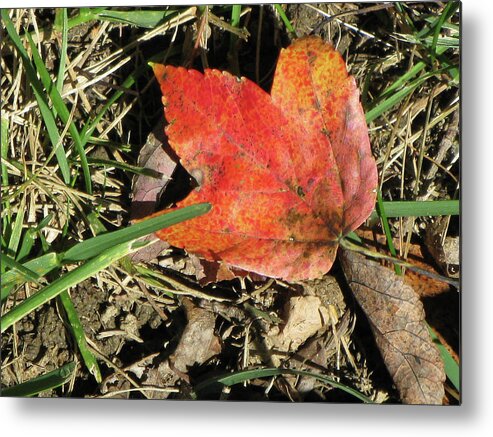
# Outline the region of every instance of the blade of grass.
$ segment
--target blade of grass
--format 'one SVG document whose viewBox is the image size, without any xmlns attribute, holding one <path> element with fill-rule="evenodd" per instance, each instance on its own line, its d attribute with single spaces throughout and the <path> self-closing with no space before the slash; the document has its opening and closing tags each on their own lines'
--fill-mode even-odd
<svg viewBox="0 0 493 437">
<path fill-rule="evenodd" d="M 93 375 L 98 383 L 102 382 L 101 372 L 95 357 L 88 347 L 85 334 L 83 328 L 76 310 L 67 289 L 61 293 L 59 297 L 64 309 L 74 338 L 85 365 L 90 373 Z"/>
<path fill-rule="evenodd" d="M 444 29 L 452 31 L 453 35 L 459 33 L 460 27 L 460 26 L 450 22 L 445 22 L 442 27 Z M 436 17 L 433 17 L 429 16 L 431 17 L 426 17 L 424 20 L 432 26 L 433 26 L 436 21 Z"/>
<path fill-rule="evenodd" d="M 270 377 L 275 376 L 288 375 L 307 376 L 312 377 L 335 388 L 342 390 L 365 403 L 373 403 L 372 400 L 356 390 L 350 387 L 338 382 L 327 376 L 306 371 L 290 369 L 274 368 L 259 368 L 261 369 L 256 369 L 240 371 L 217 377 L 211 378 L 197 385 L 194 391 L 198 392 L 215 385 L 220 384 L 226 386 L 230 386 L 244 382 L 252 379 Z"/>
<path fill-rule="evenodd" d="M 296 37 L 296 32 L 290 21 L 286 15 L 281 5 L 282 4 L 274 4 L 274 7 L 277 12 L 278 13 L 286 28 L 291 35 L 292 36 Z"/>
<path fill-rule="evenodd" d="M 231 16 L 231 26 L 235 27 L 239 27 L 241 14 L 242 5 L 232 5 Z"/>
<path fill-rule="evenodd" d="M 409 81 L 413 78 L 421 71 L 429 65 L 427 62 L 421 61 L 414 65 L 411 69 L 400 77 L 391 85 L 384 90 L 381 94 L 375 101 L 378 102 L 387 97 L 391 95 L 402 86 L 403 86 Z M 438 47 L 436 51 L 438 55 L 446 52 L 446 47 Z"/>
<path fill-rule="evenodd" d="M 383 203 L 380 191 L 377 191 L 377 213 L 379 214 L 381 221 L 386 237 L 389 250 L 392 256 L 397 257 L 396 251 L 393 242 L 393 240 Z M 397 275 L 402 275 L 402 270 L 400 266 L 394 263 L 394 268 Z"/>
<path fill-rule="evenodd" d="M 136 174 L 141 175 L 152 177 L 158 179 L 160 179 L 164 177 L 163 173 L 161 173 L 152 169 L 133 165 L 123 162 L 116 161 L 96 158 L 88 158 L 88 163 L 96 165 L 101 165 L 107 167 L 111 167 Z"/>
<path fill-rule="evenodd" d="M 456 215 L 459 215 L 460 211 L 460 207 L 459 200 L 440 200 L 436 201 L 385 201 L 381 203 L 385 211 L 387 218 L 401 217 L 424 216 Z"/>
<path fill-rule="evenodd" d="M 0 124 L 0 149 L 1 171 L 1 175 L 2 181 L 1 183 L 2 187 L 7 187 L 9 184 L 8 169 L 2 162 L 7 159 L 8 155 L 8 137 L 9 121 L 6 117 L 2 116 Z"/>
<path fill-rule="evenodd" d="M 64 102 L 56 86 L 53 86 L 50 75 L 44 63 L 30 34 L 28 32 L 26 35 L 30 45 L 34 62 L 38 71 L 41 81 L 47 92 L 53 104 L 55 114 L 59 115 L 61 120 L 65 124 L 69 123 L 69 131 L 74 142 L 75 148 L 79 157 L 81 166 L 83 173 L 86 190 L 88 194 L 92 194 L 92 183 L 84 145 L 81 140 L 80 135 L 73 121 L 70 120 L 70 112 Z"/>
<path fill-rule="evenodd" d="M 61 266 L 61 256 L 55 253 L 48 253 L 46 254 L 22 264 L 22 266 L 37 275 L 38 279 L 56 268 Z M 5 272 L 2 276 L 1 299 L 2 304 L 5 301 L 14 287 L 23 284 L 26 280 L 26 276 L 14 269 Z"/>
<path fill-rule="evenodd" d="M 102 379 L 101 376 L 101 372 L 96 359 L 94 355 L 88 347 L 86 336 L 79 317 L 68 290 L 64 290 L 60 295 L 59 298 L 64 308 L 71 333 L 77 345 L 83 361 L 90 374 L 94 376 L 97 382 L 100 383 Z M 88 216 L 89 223 L 95 235 L 106 232 L 107 230 L 97 217 L 97 213 L 93 210 Z"/>
<path fill-rule="evenodd" d="M 30 228 L 26 230 L 23 236 L 21 245 L 16 257 L 17 261 L 22 262 L 24 258 L 28 256 L 32 249 L 33 248 L 36 235 L 37 232 L 35 228 Z"/>
<path fill-rule="evenodd" d="M 81 7 L 79 10 L 79 14 L 69 19 L 68 24 L 69 30 L 77 26 L 97 19 L 97 14 L 107 9 L 103 7 L 97 7 L 93 8 L 87 7 Z"/>
<path fill-rule="evenodd" d="M 58 72 L 56 82 L 56 88 L 59 94 L 61 94 L 63 89 L 65 70 L 67 57 L 68 35 L 68 17 L 67 8 L 57 9 L 57 11 L 55 23 L 55 27 L 59 28 L 61 32 L 61 40 L 60 55 Z M 57 25 L 57 19 L 61 22 Z"/>
<path fill-rule="evenodd" d="M 115 92 L 106 102 L 97 115 L 89 122 L 85 124 L 81 131 L 81 141 L 84 146 L 89 140 L 96 127 L 101 120 L 108 109 L 124 94 L 124 90 L 130 88 L 136 81 L 149 67 L 146 65 L 140 65 L 134 72 L 130 74 L 120 86 L 120 89 Z"/>
<path fill-rule="evenodd" d="M 97 12 L 94 19 L 133 25 L 134 26 L 152 29 L 163 23 L 163 22 L 179 12 L 175 10 L 152 10 L 128 11 L 106 10 L 108 9 Z"/>
<path fill-rule="evenodd" d="M 9 176 L 8 169 L 5 163 L 8 157 L 8 142 L 9 120 L 2 115 L 0 119 L 0 155 L 1 177 L 1 183 L 2 189 L 7 189 L 9 186 Z M 2 230 L 10 229 L 11 225 L 11 217 L 12 217 L 10 200 L 4 197 L 2 192 L 2 206 L 4 213 L 2 216 Z M 2 232 L 2 250 L 6 245 L 4 247 L 4 235 Z M 4 268 L 0 266 L 0 272 L 4 272 Z"/>
<path fill-rule="evenodd" d="M 75 368 L 75 362 L 71 362 L 66 364 L 60 368 L 20 384 L 14 386 L 1 389 L 1 397 L 30 397 L 48 390 L 54 389 L 66 383 L 70 379 Z"/>
<path fill-rule="evenodd" d="M 67 250 L 63 256 L 63 261 L 68 262 L 79 261 L 88 259 L 96 255 L 102 251 L 116 244 L 139 238 L 156 231 L 188 219 L 207 213 L 211 208 L 210 204 L 205 203 L 190 206 L 147 219 L 126 228 L 105 234 L 97 236 L 82 242 Z"/>
<path fill-rule="evenodd" d="M 446 374 L 451 383 L 452 383 L 458 392 L 460 393 L 460 369 L 458 364 L 453 358 L 446 348 L 441 342 L 429 325 L 428 329 L 432 338 L 432 340 L 439 350 L 444 364 Z"/>
<path fill-rule="evenodd" d="M 68 23 L 68 28 L 70 29 L 84 23 L 95 20 L 108 21 L 132 25 L 145 28 L 154 28 L 159 25 L 165 20 L 178 13 L 176 9 L 160 10 L 123 11 L 112 10 L 102 7 L 97 8 L 80 8 L 79 14 L 71 18 Z"/>
<path fill-rule="evenodd" d="M 16 217 L 9 237 L 9 241 L 7 250 L 7 254 L 13 257 L 16 257 L 20 241 L 21 241 L 22 228 L 24 223 L 24 219 L 26 210 L 25 206 L 26 202 L 26 198 L 23 196 L 19 205 Z"/>
<path fill-rule="evenodd" d="M 449 69 L 449 66 L 423 74 L 423 75 L 406 85 L 401 89 L 395 92 L 390 93 L 389 97 L 385 98 L 374 106 L 365 114 L 367 123 L 369 123 L 394 106 L 398 104 L 401 100 L 431 77 L 439 74 Z"/>
<path fill-rule="evenodd" d="M 29 255 L 33 247 L 36 236 L 51 220 L 53 216 L 53 212 L 44 217 L 41 221 L 37 226 L 28 228 L 23 237 L 21 246 L 16 257 L 17 261 L 21 262 L 25 257 Z"/>
<path fill-rule="evenodd" d="M 35 96 L 38 103 L 39 109 L 53 147 L 55 151 L 55 155 L 62 174 L 63 179 L 66 184 L 70 184 L 70 171 L 67 160 L 66 153 L 61 143 L 61 139 L 56 124 L 55 118 L 49 106 L 43 91 L 43 87 L 41 83 L 38 79 L 34 68 L 26 51 L 23 46 L 19 36 L 16 31 L 8 14 L 8 9 L 1 9 L 0 14 L 6 30 L 22 60 L 26 72 L 26 76 L 33 90 Z"/>
<path fill-rule="evenodd" d="M 103 270 L 124 256 L 137 250 L 143 246 L 138 242 L 130 241 L 125 243 L 115 245 L 73 270 L 61 276 L 57 279 L 26 299 L 2 316 L 1 332 L 3 332 L 25 316 L 64 291 Z"/>
<path fill-rule="evenodd" d="M 433 64 L 436 56 L 436 50 L 439 37 L 441 31 L 444 24 L 449 18 L 453 16 L 453 15 L 460 6 L 459 2 L 452 2 L 447 3 L 434 28 L 434 32 L 430 50 L 431 52 L 431 56 L 430 63 Z M 458 44 L 458 38 L 457 41 Z"/>
<path fill-rule="evenodd" d="M 23 279 L 27 281 L 38 282 L 39 275 L 21 264 L 14 259 L 10 257 L 3 253 L 0 253 L 0 257 L 2 264 L 17 272 L 17 273 L 23 277 Z"/>
<path fill-rule="evenodd" d="M 23 264 L 24 267 L 36 273 L 40 276 L 44 275 L 61 265 L 62 259 L 65 262 L 85 260 L 98 255 L 116 244 L 130 241 L 144 236 L 148 234 L 177 223 L 204 214 L 210 210 L 210 204 L 197 204 L 142 221 L 127 228 L 98 236 L 77 244 L 70 249 L 64 254 L 57 254 L 51 253 L 30 261 Z M 15 270 L 11 270 L 2 275 L 2 281 L 1 298 L 2 302 L 6 299 L 15 285 L 21 284 L 24 280 L 24 276 Z"/>
<path fill-rule="evenodd" d="M 99 220 L 98 214 L 95 210 L 87 215 L 87 219 L 90 227 L 95 237 L 96 236 L 108 232 L 107 228 L 104 225 L 100 219 Z"/>
</svg>

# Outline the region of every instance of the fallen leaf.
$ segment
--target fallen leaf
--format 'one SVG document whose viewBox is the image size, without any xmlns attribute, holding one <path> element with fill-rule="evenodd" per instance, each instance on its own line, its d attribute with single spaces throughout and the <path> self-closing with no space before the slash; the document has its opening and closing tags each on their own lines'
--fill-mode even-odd
<svg viewBox="0 0 493 437">
<path fill-rule="evenodd" d="M 358 227 L 368 216 L 374 207 L 377 178 L 376 164 L 371 154 L 366 123 L 354 78 L 348 75 L 343 58 L 334 48 L 317 37 L 308 37 L 297 40 L 280 54 L 271 94 L 267 93 L 249 79 L 235 77 L 226 72 L 206 69 L 204 74 L 197 71 L 154 64 L 153 68 L 161 87 L 168 125 L 165 131 L 184 168 L 196 179 L 198 186 L 177 207 L 208 201 L 214 206 L 209 214 L 157 232 L 161 239 L 210 261 L 220 261 L 234 267 L 267 276 L 295 280 L 318 278 L 330 270 L 336 255 L 339 238 Z"/>
<path fill-rule="evenodd" d="M 155 212 L 161 194 L 171 179 L 177 165 L 166 151 L 167 140 L 163 131 L 165 122 L 161 121 L 156 126 L 147 139 L 139 154 L 138 165 L 151 170 L 152 170 L 161 177 L 154 177 L 143 174 L 139 174 L 134 177 L 132 187 L 132 200 L 131 219 L 140 219 Z"/>
<path fill-rule="evenodd" d="M 442 216 L 434 220 L 436 221 L 427 227 L 425 240 L 428 250 L 442 270 L 448 277 L 459 278 L 460 276 L 460 238 L 456 236 L 447 235 L 448 228 L 450 217 Z"/>
<path fill-rule="evenodd" d="M 140 219 L 155 212 L 159 203 L 160 196 L 170 180 L 177 165 L 165 150 L 164 145 L 166 145 L 167 141 L 163 131 L 165 122 L 161 121 L 149 135 L 145 144 L 140 151 L 138 161 L 139 166 L 152 170 L 161 176 L 160 178 L 141 174 L 135 176 L 133 180 L 132 189 L 131 220 Z M 134 263 L 150 261 L 155 258 L 162 252 L 170 246 L 164 241 L 160 241 L 147 246 L 129 255 L 129 257 Z M 141 239 L 147 241 L 153 239 L 153 235 L 149 235 Z"/>
<path fill-rule="evenodd" d="M 368 319 L 376 341 L 384 361 L 404 403 L 411 404 L 443 404 L 445 373 L 439 351 L 433 343 L 426 325 L 423 306 L 417 293 L 409 286 L 391 269 L 372 261 L 353 251 L 342 250 L 340 258 L 347 281 L 353 293 Z"/>
<path fill-rule="evenodd" d="M 187 324 L 178 344 L 173 354 L 168 358 L 172 369 L 186 374 L 189 368 L 196 364 L 202 364 L 214 356 L 220 353 L 221 349 L 221 341 L 214 333 L 216 316 L 211 312 L 193 304 L 192 299 L 184 298 L 182 302 L 185 309 L 187 320 Z"/>
<path fill-rule="evenodd" d="M 279 351 L 286 352 L 295 352 L 305 341 L 330 325 L 330 315 L 329 311 L 322 303 L 320 298 L 316 296 L 294 296 L 289 299 L 285 305 L 283 318 L 284 322 L 281 328 L 274 326 L 268 334 L 266 338 L 269 347 L 272 347 Z"/>
</svg>

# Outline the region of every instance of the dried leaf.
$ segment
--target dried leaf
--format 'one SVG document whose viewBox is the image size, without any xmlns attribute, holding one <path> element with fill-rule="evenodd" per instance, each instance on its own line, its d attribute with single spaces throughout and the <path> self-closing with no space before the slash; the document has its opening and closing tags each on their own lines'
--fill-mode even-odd
<svg viewBox="0 0 493 437">
<path fill-rule="evenodd" d="M 161 193 L 171 179 L 173 173 L 177 165 L 166 151 L 167 139 L 163 133 L 164 125 L 162 120 L 148 137 L 146 143 L 141 149 L 138 160 L 138 165 L 160 174 L 160 178 L 143 175 L 137 175 L 134 177 L 132 190 L 132 202 L 131 219 L 140 219 L 154 212 L 156 208 Z"/>
<path fill-rule="evenodd" d="M 173 161 L 165 150 L 164 146 L 168 143 L 163 131 L 164 127 L 164 123 L 160 122 L 149 136 L 139 155 L 138 165 L 161 174 L 160 178 L 153 177 L 145 175 L 135 175 L 133 182 L 132 193 L 131 216 L 131 220 L 140 219 L 151 214 L 156 211 L 160 195 L 170 180 L 177 164 Z M 165 241 L 159 241 L 129 255 L 129 257 L 134 263 L 152 260 L 170 246 Z M 154 239 L 152 234 L 141 239 L 144 241 Z"/>
<path fill-rule="evenodd" d="M 188 372 L 188 368 L 196 364 L 201 364 L 221 352 L 221 344 L 220 339 L 216 336 L 214 331 L 216 318 L 214 314 L 209 311 L 194 305 L 190 299 L 184 298 L 182 302 L 184 306 L 188 322 L 177 347 L 169 360 L 173 368 L 184 373 Z"/>
<path fill-rule="evenodd" d="M 278 350 L 294 352 L 308 339 L 314 335 L 319 331 L 330 325 L 330 317 L 329 310 L 321 304 L 321 299 L 315 296 L 296 296 L 290 298 L 285 306 L 283 319 L 284 323 L 281 330 L 277 327 L 273 328 L 266 339 L 272 347 Z"/>
<path fill-rule="evenodd" d="M 366 124 L 354 78 L 348 75 L 344 61 L 337 51 L 317 37 L 308 37 L 297 40 L 280 54 L 271 95 L 249 80 L 214 70 L 197 71 L 155 64 L 153 69 L 161 87 L 166 118 L 169 124 L 166 130 L 170 143 L 184 167 L 199 185 L 178 207 L 201 202 L 210 202 L 213 207 L 209 214 L 158 232 L 160 238 L 210 261 L 221 261 L 238 268 L 263 275 L 291 280 L 319 278 L 330 269 L 336 256 L 339 238 L 357 227 L 368 217 L 374 206 L 377 180 L 376 165 L 371 153 Z"/>
<path fill-rule="evenodd" d="M 411 404 L 443 404 L 445 375 L 443 364 L 438 350 L 433 343 L 426 326 L 423 306 L 416 292 L 391 270 L 352 251 L 342 250 L 340 258 L 346 278 L 357 300 L 367 317 L 384 360 L 404 403 Z"/>
<path fill-rule="evenodd" d="M 447 235 L 448 226 L 450 217 L 443 216 L 436 219 L 435 222 L 427 227 L 425 242 L 429 251 L 437 263 L 445 274 L 450 277 L 456 278 L 460 278 L 460 238 L 456 236 Z"/>
</svg>

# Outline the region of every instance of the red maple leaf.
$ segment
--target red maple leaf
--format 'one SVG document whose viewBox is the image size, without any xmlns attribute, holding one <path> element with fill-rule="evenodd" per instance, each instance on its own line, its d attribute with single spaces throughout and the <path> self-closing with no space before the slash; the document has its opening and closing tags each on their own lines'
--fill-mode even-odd
<svg viewBox="0 0 493 437">
<path fill-rule="evenodd" d="M 155 64 L 153 68 L 161 88 L 166 118 L 169 123 L 165 131 L 184 168 L 197 180 L 199 187 L 176 207 L 209 201 L 213 208 L 208 214 L 157 232 L 159 238 L 208 260 L 221 261 L 229 265 L 271 277 L 298 280 L 320 277 L 330 269 L 336 256 L 339 239 L 359 226 L 373 211 L 377 181 L 376 165 L 371 153 L 366 123 L 354 77 L 348 76 L 344 60 L 334 48 L 317 37 L 308 37 L 297 40 L 280 54 L 270 95 L 250 80 L 215 70 L 196 71 Z"/>
</svg>

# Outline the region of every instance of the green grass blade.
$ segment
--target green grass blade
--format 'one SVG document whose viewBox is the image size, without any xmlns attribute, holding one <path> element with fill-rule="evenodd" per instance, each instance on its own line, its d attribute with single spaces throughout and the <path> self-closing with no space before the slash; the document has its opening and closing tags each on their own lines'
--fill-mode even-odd
<svg viewBox="0 0 493 437">
<path fill-rule="evenodd" d="M 457 215 L 460 213 L 460 207 L 459 200 L 440 200 L 436 201 L 392 201 L 382 202 L 387 217 L 400 217 L 423 216 Z"/>
<path fill-rule="evenodd" d="M 231 33 L 230 36 L 229 48 L 228 57 L 228 61 L 230 68 L 231 73 L 237 76 L 240 76 L 240 69 L 237 43 L 238 37 L 235 33 Z M 239 28 L 242 6 L 240 5 L 232 5 L 231 12 L 231 17 L 230 22 L 231 28 Z"/>
<path fill-rule="evenodd" d="M 36 281 L 40 278 L 56 268 L 61 266 L 61 256 L 55 253 L 47 253 L 35 259 L 26 262 L 22 264 L 23 267 L 38 276 L 37 277 Z M 9 295 L 13 287 L 23 284 L 27 279 L 25 275 L 15 269 L 13 269 L 6 272 L 2 275 L 1 300 L 2 304 Z"/>
<path fill-rule="evenodd" d="M 69 249 L 63 256 L 63 261 L 68 262 L 79 261 L 88 259 L 100 253 L 104 250 L 117 244 L 139 238 L 185 220 L 193 218 L 208 212 L 211 208 L 210 204 L 205 203 L 190 206 L 148 219 L 142 221 L 136 224 L 123 229 L 97 236 L 82 242 Z"/>
<path fill-rule="evenodd" d="M 24 234 L 21 245 L 16 257 L 17 261 L 21 262 L 23 259 L 29 255 L 33 247 L 37 232 L 35 228 L 29 228 Z"/>
<path fill-rule="evenodd" d="M 26 281 L 38 282 L 39 275 L 23 265 L 19 263 L 14 259 L 10 257 L 3 253 L 0 253 L 1 262 L 7 267 L 15 271 Z"/>
<path fill-rule="evenodd" d="M 284 375 L 295 375 L 312 377 L 335 388 L 339 389 L 351 395 L 365 403 L 373 403 L 369 398 L 358 391 L 354 389 L 336 381 L 328 376 L 301 370 L 274 368 L 261 368 L 259 369 L 245 370 L 209 379 L 197 385 L 194 391 L 199 392 L 218 384 L 226 386 L 230 386 L 244 382 L 252 379 L 261 378 Z"/>
<path fill-rule="evenodd" d="M 241 14 L 242 6 L 243 5 L 232 5 L 231 18 L 231 26 L 235 27 L 239 27 Z"/>
<path fill-rule="evenodd" d="M 412 79 L 420 72 L 430 64 L 423 61 L 420 61 L 414 65 L 411 69 L 400 77 L 391 85 L 384 90 L 378 98 L 374 100 L 372 107 L 376 106 L 376 103 L 388 98 L 393 95 L 396 91 L 402 87 Z M 438 47 L 436 51 L 437 55 L 441 55 L 446 51 L 447 47 Z"/>
<path fill-rule="evenodd" d="M 68 37 L 68 16 L 67 7 L 57 10 L 56 18 L 60 17 L 61 24 L 60 22 L 58 26 L 56 22 L 54 26 L 59 28 L 61 32 L 61 39 L 60 56 L 58 72 L 56 82 L 56 88 L 59 94 L 61 94 L 63 89 L 65 70 L 67 57 Z"/>
<path fill-rule="evenodd" d="M 33 66 L 27 53 L 23 46 L 19 36 L 16 31 L 9 17 L 7 9 L 1 9 L 0 13 L 6 29 L 16 49 L 21 57 L 26 73 L 27 78 L 33 90 L 35 96 L 49 137 L 52 144 L 55 149 L 55 155 L 61 171 L 63 179 L 66 184 L 70 184 L 70 171 L 67 160 L 66 153 L 61 143 L 61 139 L 56 124 L 55 118 L 48 104 L 47 100 L 43 91 L 43 87 L 37 76 Z"/>
<path fill-rule="evenodd" d="M 18 385 L 1 389 L 1 397 L 31 397 L 44 391 L 54 389 L 66 383 L 70 379 L 75 368 L 75 363 L 71 362 L 66 364 L 60 368 Z"/>
<path fill-rule="evenodd" d="M 17 257 L 16 256 L 21 239 L 22 229 L 24 222 L 25 213 L 26 211 L 25 207 L 26 201 L 25 197 L 23 197 L 18 208 L 17 214 L 15 220 L 13 224 L 12 231 L 9 237 L 9 241 L 7 250 L 7 254 L 13 257 Z"/>
<path fill-rule="evenodd" d="M 100 370 L 96 359 L 88 347 L 85 334 L 79 317 L 67 289 L 61 293 L 59 297 L 64 309 L 74 338 L 84 362 L 88 370 L 95 378 L 98 383 L 101 383 L 102 379 Z"/>
<path fill-rule="evenodd" d="M 431 53 L 431 64 L 433 64 L 436 56 L 436 52 L 437 44 L 439 39 L 440 33 L 444 24 L 455 12 L 459 7 L 459 2 L 449 2 L 445 7 L 442 13 L 438 18 L 436 26 L 434 27 L 434 31 L 430 49 Z M 454 39 L 456 43 L 458 48 L 458 38 Z"/>
<path fill-rule="evenodd" d="M 137 242 L 130 241 L 125 243 L 115 245 L 73 270 L 65 274 L 26 299 L 2 316 L 1 332 L 3 332 L 15 323 L 31 312 L 69 288 L 96 274 L 124 256 L 137 250 L 143 246 L 136 244 Z"/>
<path fill-rule="evenodd" d="M 380 191 L 377 191 L 377 213 L 379 214 L 381 221 L 386 237 L 388 247 L 390 252 L 392 256 L 397 257 L 396 251 L 393 242 L 393 240 L 384 205 L 383 204 L 382 197 Z M 399 265 L 395 264 L 394 267 L 396 274 L 402 275 L 402 270 Z"/>
<path fill-rule="evenodd" d="M 437 347 L 441 355 L 447 377 L 454 386 L 460 394 L 460 369 L 458 364 L 453 358 L 445 347 L 440 341 L 432 329 L 428 325 L 428 329 L 432 338 L 432 340 Z"/>
<path fill-rule="evenodd" d="M 84 146 L 88 141 L 94 131 L 96 127 L 103 117 L 106 112 L 124 93 L 123 89 L 128 89 L 135 83 L 139 76 L 143 74 L 149 67 L 146 64 L 140 67 L 128 77 L 125 80 L 120 86 L 120 89 L 113 94 L 106 102 L 99 112 L 90 122 L 85 124 L 81 131 L 81 141 Z"/>
<path fill-rule="evenodd" d="M 0 125 L 0 148 L 1 170 L 1 176 L 2 180 L 1 184 L 4 188 L 9 185 L 8 171 L 6 166 L 2 162 L 7 159 L 8 155 L 8 136 L 9 120 L 2 115 Z"/>
<path fill-rule="evenodd" d="M 130 11 L 104 10 L 96 13 L 96 19 L 107 21 L 128 24 L 139 27 L 153 29 L 179 12 L 175 10 L 152 10 Z"/>
<path fill-rule="evenodd" d="M 450 22 L 445 22 L 442 27 L 444 29 L 452 31 L 452 34 L 458 34 L 460 30 L 460 26 L 452 23 Z M 426 19 L 424 20 L 431 25 L 432 27 L 436 21 L 436 17 L 430 17 L 432 16 L 424 18 Z"/>
<path fill-rule="evenodd" d="M 50 213 L 41 220 L 37 226 L 28 228 L 23 237 L 21 246 L 17 254 L 16 260 L 20 262 L 29 255 L 34 245 L 35 239 L 39 233 L 39 237 L 43 239 L 44 237 L 40 232 L 43 228 L 47 226 L 52 219 L 54 213 Z"/>
<path fill-rule="evenodd" d="M 296 32 L 290 21 L 286 15 L 281 5 L 282 4 L 274 4 L 274 7 L 284 24 L 289 33 L 293 36 L 296 36 Z"/>
<path fill-rule="evenodd" d="M 133 165 L 128 163 L 111 160 L 95 158 L 88 158 L 88 162 L 92 165 L 100 165 L 106 167 L 110 167 L 117 168 L 124 171 L 140 175 L 147 176 L 154 178 L 159 179 L 163 178 L 164 174 L 152 169 Z"/>
<path fill-rule="evenodd" d="M 377 118 L 385 112 L 391 108 L 396 105 L 402 100 L 410 93 L 422 84 L 431 77 L 436 75 L 446 70 L 446 68 L 441 69 L 433 71 L 424 74 L 410 83 L 406 85 L 401 89 L 395 92 L 390 93 L 389 96 L 378 103 L 371 109 L 366 113 L 366 121 L 369 123 Z M 383 92 L 386 93 L 387 91 Z"/>
<path fill-rule="evenodd" d="M 43 62 L 35 44 L 30 34 L 26 32 L 26 35 L 30 45 L 34 61 L 44 87 L 47 91 L 53 104 L 54 109 L 59 116 L 63 123 L 68 124 L 70 117 L 70 112 L 64 102 L 56 86 L 53 86 L 50 75 Z M 84 177 L 85 186 L 88 194 L 92 194 L 92 185 L 90 172 L 85 151 L 78 131 L 73 121 L 71 121 L 69 125 L 69 131 L 74 142 L 79 158 Z"/>
<path fill-rule="evenodd" d="M 8 157 L 8 140 L 9 124 L 9 120 L 3 116 L 0 119 L 0 155 L 1 177 L 1 184 L 2 188 L 8 188 L 9 184 L 9 175 L 7 167 L 5 163 Z M 10 200 L 2 197 L 3 202 L 2 207 L 3 211 L 6 211 L 2 218 L 2 230 L 10 229 L 11 223 L 11 219 Z M 2 272 L 5 270 L 0 265 L 0 271 Z M 3 234 L 2 237 L 3 240 Z"/>
<path fill-rule="evenodd" d="M 103 7 L 92 8 L 88 7 L 81 7 L 78 14 L 68 20 L 68 24 L 69 30 L 77 26 L 97 19 L 97 15 L 100 11 L 104 11 L 106 9 Z"/>
</svg>

